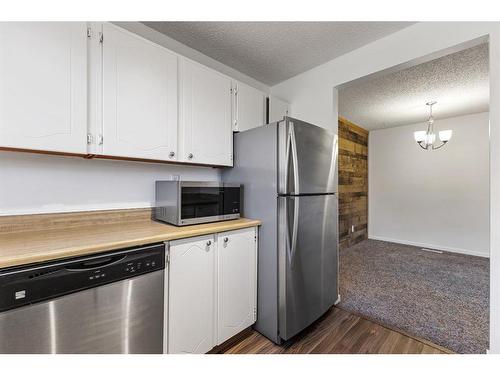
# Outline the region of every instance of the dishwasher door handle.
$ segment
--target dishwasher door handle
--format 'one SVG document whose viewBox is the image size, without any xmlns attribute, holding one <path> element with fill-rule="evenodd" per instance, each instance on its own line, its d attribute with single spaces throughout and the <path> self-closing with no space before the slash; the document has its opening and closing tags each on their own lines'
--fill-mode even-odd
<svg viewBox="0 0 500 375">
<path fill-rule="evenodd" d="M 63 268 L 68 271 L 84 271 L 91 270 L 99 268 L 106 266 L 112 265 L 125 259 L 128 255 L 120 255 L 116 256 L 112 256 L 99 259 L 83 261 L 79 263 L 73 263 L 68 265 Z"/>
</svg>

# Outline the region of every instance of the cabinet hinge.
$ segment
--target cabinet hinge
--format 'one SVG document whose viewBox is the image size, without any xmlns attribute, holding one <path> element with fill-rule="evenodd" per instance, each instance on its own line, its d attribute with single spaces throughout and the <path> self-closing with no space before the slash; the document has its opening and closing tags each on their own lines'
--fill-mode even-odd
<svg viewBox="0 0 500 375">
<path fill-rule="evenodd" d="M 87 29 L 87 38 L 91 38 L 92 36 L 92 30 L 89 26 Z"/>
<path fill-rule="evenodd" d="M 254 320 L 256 320 L 257 316 L 257 310 L 258 309 L 254 308 Z"/>
<path fill-rule="evenodd" d="M 169 264 L 170 262 L 170 253 L 169 249 L 166 253 L 166 264 Z"/>
<path fill-rule="evenodd" d="M 103 34 L 101 31 L 99 34 L 99 43 L 101 43 L 102 45 L 103 41 Z"/>
<path fill-rule="evenodd" d="M 230 154 L 230 160 L 233 161 L 233 154 Z"/>
<path fill-rule="evenodd" d="M 89 145 L 93 143 L 93 138 L 92 134 L 88 133 L 90 134 L 87 134 L 87 144 Z"/>
</svg>

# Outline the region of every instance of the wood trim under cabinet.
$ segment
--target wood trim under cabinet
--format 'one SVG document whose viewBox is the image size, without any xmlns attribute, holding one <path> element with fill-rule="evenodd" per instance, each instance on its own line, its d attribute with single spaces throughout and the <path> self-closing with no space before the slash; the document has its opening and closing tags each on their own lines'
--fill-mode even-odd
<svg viewBox="0 0 500 375">
<path fill-rule="evenodd" d="M 0 147 L 0 151 L 14 152 L 27 153 L 49 155 L 57 156 L 76 157 L 80 157 L 86 159 L 102 159 L 119 160 L 126 161 L 145 162 L 159 164 L 184 165 L 191 166 L 209 167 L 216 168 L 229 168 L 232 166 L 224 165 L 205 164 L 197 163 L 192 163 L 186 162 L 151 159 L 124 157 L 107 155 L 87 154 L 72 153 L 55 151 L 40 150 L 30 149 L 16 148 L 6 147 Z"/>
</svg>

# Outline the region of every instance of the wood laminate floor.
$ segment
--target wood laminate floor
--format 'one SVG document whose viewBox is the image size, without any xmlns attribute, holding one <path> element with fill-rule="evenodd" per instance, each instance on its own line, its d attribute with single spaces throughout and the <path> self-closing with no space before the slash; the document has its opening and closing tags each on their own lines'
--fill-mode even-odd
<svg viewBox="0 0 500 375">
<path fill-rule="evenodd" d="M 446 349 L 442 349 L 431 343 L 424 342 L 387 328 L 344 310 L 337 308 L 333 308 L 319 320 L 295 338 L 281 346 L 275 344 L 254 330 L 242 340 L 220 351 L 225 354 L 337 354 L 367 354 L 371 353 L 390 354 L 446 354 Z"/>
</svg>

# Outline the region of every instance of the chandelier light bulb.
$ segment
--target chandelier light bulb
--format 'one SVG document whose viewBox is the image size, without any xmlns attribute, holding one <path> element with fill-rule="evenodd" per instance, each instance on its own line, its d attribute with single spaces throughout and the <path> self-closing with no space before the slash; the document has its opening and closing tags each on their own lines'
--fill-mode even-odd
<svg viewBox="0 0 500 375">
<path fill-rule="evenodd" d="M 426 137 L 426 131 L 415 131 L 414 134 L 414 138 L 416 142 L 421 142 L 425 141 Z"/>
<path fill-rule="evenodd" d="M 444 131 L 439 131 L 439 139 L 443 142 L 447 142 L 451 139 L 452 135 L 452 130 L 442 130 Z"/>
<path fill-rule="evenodd" d="M 436 135 L 433 133 L 427 133 L 426 135 L 426 139 L 425 141 L 427 145 L 433 145 L 436 139 Z"/>
</svg>

